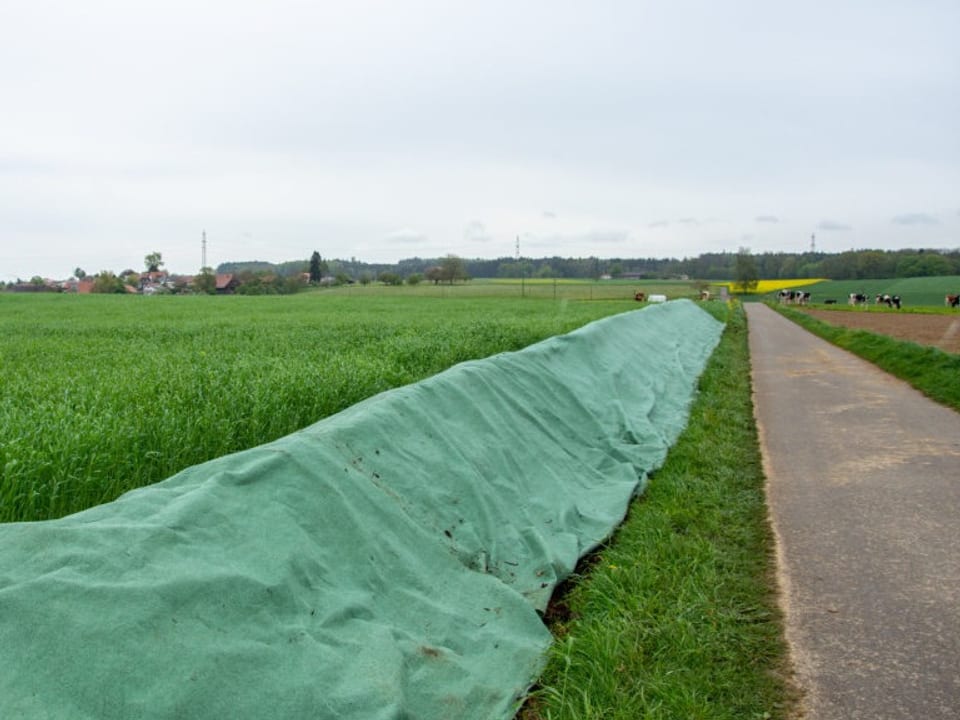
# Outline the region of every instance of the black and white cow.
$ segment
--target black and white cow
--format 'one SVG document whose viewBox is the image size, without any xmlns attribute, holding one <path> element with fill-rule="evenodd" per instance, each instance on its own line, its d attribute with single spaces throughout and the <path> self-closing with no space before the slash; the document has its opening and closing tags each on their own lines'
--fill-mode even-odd
<svg viewBox="0 0 960 720">
<path fill-rule="evenodd" d="M 952 308 L 956 308 L 960 307 L 960 294 L 947 294 L 945 297 L 945 305 Z"/>
<path fill-rule="evenodd" d="M 810 301 L 811 293 L 802 291 L 789 289 L 783 289 L 778 292 L 778 302 L 782 304 L 806 304 Z"/>
<path fill-rule="evenodd" d="M 862 293 L 850 293 L 848 299 L 848 304 L 852 306 L 862 305 L 865 306 L 867 305 L 868 299 L 866 295 Z"/>
</svg>

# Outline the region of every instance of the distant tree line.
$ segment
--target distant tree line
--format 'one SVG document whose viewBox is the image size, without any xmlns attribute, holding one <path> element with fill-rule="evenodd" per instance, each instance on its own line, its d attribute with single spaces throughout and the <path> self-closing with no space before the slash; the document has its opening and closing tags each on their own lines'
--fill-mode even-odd
<svg viewBox="0 0 960 720">
<path fill-rule="evenodd" d="M 930 276 L 960 275 L 960 250 L 903 249 L 899 250 L 852 250 L 834 254 L 811 252 L 798 254 L 784 253 L 765 253 L 752 255 L 759 279 L 820 278 L 835 280 L 877 279 Z M 677 272 L 691 277 L 734 281 L 737 277 L 737 253 L 706 254 L 676 262 Z"/>
<path fill-rule="evenodd" d="M 681 278 L 735 281 L 742 280 L 744 271 L 744 248 L 737 252 L 705 253 L 695 257 L 675 258 L 632 258 L 566 257 L 467 259 L 451 255 L 440 258 L 407 258 L 395 263 L 367 263 L 355 259 L 322 259 L 316 250 L 309 259 L 272 263 L 264 261 L 226 262 L 216 268 L 216 274 L 235 274 L 248 293 L 292 293 L 306 284 L 299 281 L 306 276 L 313 285 L 383 282 L 389 284 L 425 282 L 452 283 L 475 278 L 551 278 L 598 279 L 603 277 L 649 279 Z M 960 250 L 922 249 L 878 250 L 866 249 L 831 254 L 822 252 L 749 254 L 757 279 L 822 278 L 836 280 L 878 279 L 931 276 L 960 275 Z M 104 270 L 91 277 L 78 268 L 73 273 L 77 279 L 94 279 L 97 292 L 125 292 L 128 285 L 135 285 L 140 275 L 129 269 L 116 273 Z M 25 291 L 59 291 L 60 287 L 36 276 L 27 281 L 19 279 L 0 287 Z M 182 291 L 214 292 L 214 270 L 203 267 L 193 288 L 183 287 Z M 154 252 L 145 257 L 146 273 L 155 272 L 164 264 L 160 253 Z M 172 291 L 181 290 L 173 284 Z"/>
<path fill-rule="evenodd" d="M 392 264 L 364 263 L 353 258 L 349 260 L 325 260 L 315 250 L 309 260 L 274 263 L 263 261 L 224 262 L 216 268 L 217 274 L 235 274 L 246 284 L 252 276 L 273 276 L 281 278 L 290 278 L 308 275 L 310 284 L 344 284 L 357 282 L 363 285 L 378 282 L 390 285 L 413 284 L 423 281 L 448 284 L 465 281 L 477 275 L 470 270 L 471 263 L 484 263 L 488 261 L 469 261 L 453 255 L 432 259 L 413 258 Z"/>
<path fill-rule="evenodd" d="M 354 258 L 322 261 L 324 276 L 351 282 L 372 282 L 378 280 L 392 284 L 404 281 L 412 276 L 431 282 L 451 282 L 473 278 L 551 278 L 596 279 L 603 277 L 649 279 L 691 278 L 734 281 L 738 279 L 738 261 L 743 272 L 742 250 L 738 252 L 707 253 L 687 258 L 634 258 L 564 257 L 473 259 L 459 258 L 451 265 L 452 254 L 442 258 L 407 258 L 393 264 L 365 263 Z M 960 275 L 960 250 L 903 249 L 899 250 L 852 250 L 834 254 L 821 252 L 750 254 L 758 279 L 821 278 L 840 280 L 952 275 Z M 268 272 L 285 277 L 310 272 L 313 281 L 310 260 L 274 264 L 259 261 L 224 263 L 217 268 L 217 273 Z M 438 273 L 441 268 L 446 268 L 446 274 Z"/>
</svg>

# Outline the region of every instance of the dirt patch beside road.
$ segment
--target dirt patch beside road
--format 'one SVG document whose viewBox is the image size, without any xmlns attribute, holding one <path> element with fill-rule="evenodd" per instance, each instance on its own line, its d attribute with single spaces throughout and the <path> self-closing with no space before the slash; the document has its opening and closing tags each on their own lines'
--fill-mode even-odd
<svg viewBox="0 0 960 720">
<path fill-rule="evenodd" d="M 960 354 L 960 314 L 947 315 L 904 313 L 873 312 L 862 310 L 838 310 L 834 311 L 803 309 L 807 314 L 832 325 L 860 329 L 922 344 L 934 346 L 951 353 Z"/>
</svg>

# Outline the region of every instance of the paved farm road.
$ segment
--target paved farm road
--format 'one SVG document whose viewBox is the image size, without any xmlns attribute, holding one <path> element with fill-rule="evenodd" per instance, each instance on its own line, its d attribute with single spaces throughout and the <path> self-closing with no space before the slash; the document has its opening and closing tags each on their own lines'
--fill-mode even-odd
<svg viewBox="0 0 960 720">
<path fill-rule="evenodd" d="M 746 304 L 757 416 L 768 481 L 768 500 L 778 541 L 789 639 L 809 720 L 960 718 L 960 414 L 936 404 L 888 374 L 803 330 L 762 304 Z"/>
</svg>

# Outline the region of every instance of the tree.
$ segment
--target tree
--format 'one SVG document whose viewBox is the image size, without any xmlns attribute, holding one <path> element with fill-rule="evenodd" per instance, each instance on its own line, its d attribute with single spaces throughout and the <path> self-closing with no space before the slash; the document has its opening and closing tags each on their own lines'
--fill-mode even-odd
<svg viewBox="0 0 960 720">
<path fill-rule="evenodd" d="M 543 279 L 556 277 L 554 270 L 550 264 L 544 264 L 534 273 L 534 277 Z"/>
<path fill-rule="evenodd" d="M 402 285 L 403 279 L 396 273 L 385 271 L 378 274 L 378 281 L 391 286 L 397 286 Z"/>
<path fill-rule="evenodd" d="M 857 274 L 859 278 L 879 278 L 891 275 L 895 272 L 895 263 L 890 261 L 887 253 L 873 250 L 860 251 L 856 256 Z"/>
<path fill-rule="evenodd" d="M 303 282 L 300 275 L 296 275 L 282 278 L 282 284 L 277 285 L 277 292 L 282 295 L 289 294 L 295 294 L 299 292 L 303 286 Z"/>
<path fill-rule="evenodd" d="M 913 277 L 928 276 L 951 275 L 953 271 L 953 264 L 946 258 L 938 254 L 921 251 L 915 254 L 906 255 L 897 263 L 896 272 L 897 277 Z"/>
<path fill-rule="evenodd" d="M 779 278 L 793 279 L 798 277 L 798 264 L 796 256 L 789 256 L 785 258 L 780 267 Z"/>
<path fill-rule="evenodd" d="M 736 257 L 735 270 L 735 286 L 740 293 L 752 292 L 756 290 L 759 280 L 757 266 L 755 261 L 749 250 L 745 247 L 741 247 Z"/>
<path fill-rule="evenodd" d="M 465 265 L 463 260 L 455 255 L 449 254 L 441 261 L 440 268 L 440 279 L 452 285 L 456 280 L 467 280 L 468 276 Z"/>
<path fill-rule="evenodd" d="M 320 254 L 316 251 L 314 251 L 311 256 L 309 264 L 309 272 L 310 282 L 315 284 L 320 282 L 322 278 L 328 271 L 328 266 L 326 262 L 322 260 Z"/>
<path fill-rule="evenodd" d="M 82 268 L 78 267 L 74 271 L 74 276 L 79 280 L 83 280 L 86 276 L 86 272 Z"/>
<path fill-rule="evenodd" d="M 95 276 L 91 292 L 96 293 L 108 294 L 113 293 L 125 293 L 124 285 L 121 279 L 108 270 L 103 270 Z"/>
<path fill-rule="evenodd" d="M 146 255 L 144 260 L 147 272 L 158 272 L 164 263 L 162 259 L 162 254 L 155 251 Z"/>
<path fill-rule="evenodd" d="M 193 287 L 195 292 L 205 294 L 212 295 L 216 293 L 216 276 L 211 267 L 202 267 L 199 275 L 193 279 Z"/>
<path fill-rule="evenodd" d="M 419 284 L 422 280 L 422 276 L 417 273 L 413 273 L 406 277 L 406 283 L 411 286 L 415 286 Z"/>
</svg>

